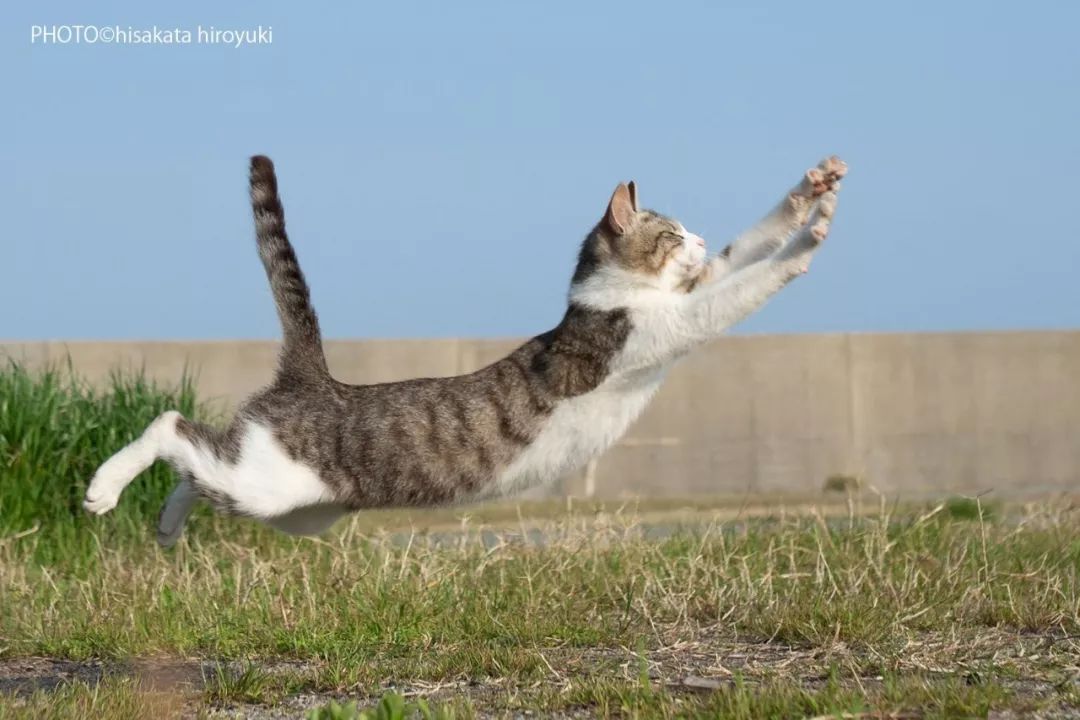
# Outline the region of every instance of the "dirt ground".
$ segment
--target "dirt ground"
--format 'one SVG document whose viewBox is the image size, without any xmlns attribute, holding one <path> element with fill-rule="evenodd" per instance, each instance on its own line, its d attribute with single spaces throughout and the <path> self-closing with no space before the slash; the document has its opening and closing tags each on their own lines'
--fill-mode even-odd
<svg viewBox="0 0 1080 720">
<path fill-rule="evenodd" d="M 827 648 L 798 648 L 778 643 L 738 643 L 705 634 L 648 651 L 644 658 L 629 648 L 600 649 L 538 650 L 550 671 L 546 689 L 557 693 L 575 679 L 594 677 L 639 684 L 644 670 L 654 687 L 663 687 L 673 695 L 708 693 L 732 684 L 739 675 L 747 685 L 780 680 L 807 689 L 823 686 L 838 669 L 842 684 L 868 692 L 881 685 L 883 676 L 874 670 L 876 665 L 897 672 L 947 676 L 966 671 L 972 682 L 992 680 L 1006 688 L 1014 702 L 1041 707 L 1037 713 L 1003 710 L 989 715 L 1000 720 L 1017 717 L 1080 718 L 1080 709 L 1055 704 L 1064 672 L 1073 684 L 1080 684 L 1080 641 L 1068 636 L 1021 635 L 989 631 L 978 638 L 959 640 L 932 634 L 908 644 L 893 656 L 876 658 L 836 643 Z M 118 662 L 95 660 L 78 661 L 47 658 L 23 658 L 0 661 L 0 692 L 23 697 L 40 690 L 48 692 L 70 682 L 97 683 L 110 676 L 136 679 L 142 691 L 157 695 L 176 717 L 203 716 L 265 720 L 303 717 L 307 710 L 333 700 L 374 704 L 383 690 L 393 690 L 407 697 L 422 696 L 432 703 L 468 696 L 479 717 L 507 717 L 504 698 L 536 687 L 514 687 L 509 681 L 491 678 L 463 679 L 446 682 L 394 681 L 373 694 L 298 692 L 270 704 L 208 701 L 205 691 L 208 680 L 222 672 L 241 672 L 242 663 L 193 658 L 161 657 Z M 259 666 L 267 676 L 313 674 L 318 668 L 315 663 L 277 660 Z M 583 718 L 595 716 L 591 709 L 579 708 L 544 717 Z M 536 717 L 531 711 L 511 711 L 511 717 Z"/>
</svg>

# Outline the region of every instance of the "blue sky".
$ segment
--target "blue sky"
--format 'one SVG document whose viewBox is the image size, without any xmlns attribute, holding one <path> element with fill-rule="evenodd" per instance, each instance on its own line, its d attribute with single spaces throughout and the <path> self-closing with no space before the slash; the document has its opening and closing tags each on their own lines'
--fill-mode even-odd
<svg viewBox="0 0 1080 720">
<path fill-rule="evenodd" d="M 739 328 L 738 332 L 907 331 L 1080 327 L 1080 235 L 1075 218 L 1080 194 L 1080 4 L 1072 3 L 639 3 L 221 3 L 200 0 L 184 3 L 9 3 L 4 6 L 0 66 L 5 69 L 1 190 L 3 218 L 0 339 L 270 338 L 279 335 L 271 299 L 255 253 L 246 190 L 247 156 L 269 153 L 277 163 L 290 229 L 328 337 L 519 336 L 546 330 L 559 320 L 577 246 L 619 180 L 636 179 L 643 204 L 677 217 L 718 249 L 775 203 L 804 170 L 826 153 L 839 153 L 851 166 L 832 233 L 810 271 Z M 237 29 L 272 28 L 272 44 L 237 48 L 218 45 L 32 45 L 34 24 Z"/>
</svg>

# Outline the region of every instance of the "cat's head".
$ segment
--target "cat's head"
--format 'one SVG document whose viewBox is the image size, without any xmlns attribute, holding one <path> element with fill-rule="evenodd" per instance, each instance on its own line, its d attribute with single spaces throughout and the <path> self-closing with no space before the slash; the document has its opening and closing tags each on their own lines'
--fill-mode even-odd
<svg viewBox="0 0 1080 720">
<path fill-rule="evenodd" d="M 692 288 L 707 267 L 705 240 L 687 230 L 680 222 L 650 210 L 639 208 L 635 183 L 620 183 L 614 192 L 602 219 L 583 242 L 571 287 L 599 284 L 649 288 L 683 294 Z"/>
</svg>

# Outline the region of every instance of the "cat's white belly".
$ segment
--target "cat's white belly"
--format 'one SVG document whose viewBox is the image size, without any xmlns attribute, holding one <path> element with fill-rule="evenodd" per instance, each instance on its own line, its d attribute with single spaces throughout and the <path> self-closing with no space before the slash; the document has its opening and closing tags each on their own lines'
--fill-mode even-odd
<svg viewBox="0 0 1080 720">
<path fill-rule="evenodd" d="M 547 419 L 537 437 L 498 477 L 494 486 L 486 495 L 511 495 L 532 487 L 549 483 L 568 473 L 578 469 L 613 445 L 642 412 L 659 387 L 665 375 L 665 368 L 639 373 L 633 378 L 611 378 L 592 392 L 561 402 Z"/>
</svg>

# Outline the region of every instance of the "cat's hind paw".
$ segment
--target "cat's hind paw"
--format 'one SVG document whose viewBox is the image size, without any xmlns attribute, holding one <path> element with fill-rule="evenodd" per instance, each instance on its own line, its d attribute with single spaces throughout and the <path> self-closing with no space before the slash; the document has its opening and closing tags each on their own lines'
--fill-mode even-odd
<svg viewBox="0 0 1080 720">
<path fill-rule="evenodd" d="M 95 479 L 91 484 L 84 499 L 83 506 L 85 510 L 97 515 L 102 515 L 112 510 L 117 506 L 119 499 L 119 493 L 114 491 L 108 484 Z"/>
<path fill-rule="evenodd" d="M 167 549 L 172 548 L 177 542 L 183 533 L 184 527 L 184 520 L 177 520 L 165 517 L 165 509 L 164 507 L 159 515 L 159 520 L 156 535 L 157 542 L 162 548 Z"/>
</svg>

